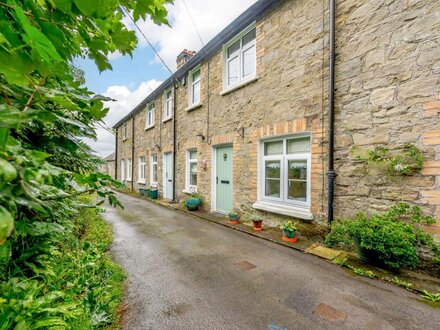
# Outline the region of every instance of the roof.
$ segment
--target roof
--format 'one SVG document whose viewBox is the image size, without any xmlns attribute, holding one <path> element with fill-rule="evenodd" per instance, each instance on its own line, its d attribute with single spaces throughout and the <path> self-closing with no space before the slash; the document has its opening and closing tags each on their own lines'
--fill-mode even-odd
<svg viewBox="0 0 440 330">
<path fill-rule="evenodd" d="M 112 153 L 106 157 L 103 159 L 108 162 L 111 161 L 115 161 L 115 154 L 114 152 Z"/>
<path fill-rule="evenodd" d="M 228 41 L 256 20 L 263 16 L 271 9 L 282 2 L 282 0 L 259 0 L 240 15 L 231 23 L 211 40 L 197 53 L 176 71 L 173 75 L 168 78 L 129 113 L 116 123 L 112 128 L 117 128 L 128 119 L 144 109 L 146 105 L 155 99 L 167 89 L 172 86 L 173 79 L 179 79 L 185 76 L 190 69 L 196 66 L 205 60 L 211 57 Z"/>
</svg>

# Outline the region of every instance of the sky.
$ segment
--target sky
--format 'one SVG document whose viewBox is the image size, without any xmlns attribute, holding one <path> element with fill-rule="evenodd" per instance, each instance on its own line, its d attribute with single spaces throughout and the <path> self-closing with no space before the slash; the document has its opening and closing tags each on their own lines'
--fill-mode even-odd
<svg viewBox="0 0 440 330">
<path fill-rule="evenodd" d="M 111 54 L 110 59 L 113 70 L 100 73 L 92 61 L 85 59 L 76 59 L 75 64 L 85 71 L 86 86 L 95 93 L 107 96 L 116 101 L 106 102 L 105 106 L 111 108 L 104 122 L 104 126 L 96 128 L 98 137 L 96 141 L 90 140 L 85 141 L 101 156 L 105 157 L 114 151 L 115 138 L 111 131 L 111 127 L 129 112 L 166 79 L 171 74 L 160 61 L 146 41 L 135 28 L 128 18 L 123 22 L 131 29 L 135 31 L 138 39 L 138 46 L 134 52 L 132 57 L 119 54 Z M 204 43 L 210 40 L 257 0 L 175 0 L 173 5 L 168 5 L 168 17 L 171 27 L 155 25 L 151 20 L 137 22 L 138 25 L 167 65 L 173 72 L 176 68 L 176 57 L 184 49 L 199 51 L 203 46 L 191 20 L 191 15 Z"/>
</svg>

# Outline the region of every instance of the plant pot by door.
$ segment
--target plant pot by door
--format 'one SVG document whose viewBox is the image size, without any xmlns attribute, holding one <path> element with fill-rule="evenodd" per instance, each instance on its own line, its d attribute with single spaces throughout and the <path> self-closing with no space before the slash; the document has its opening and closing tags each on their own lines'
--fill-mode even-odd
<svg viewBox="0 0 440 330">
<path fill-rule="evenodd" d="M 187 198 L 189 199 L 185 200 L 185 205 L 189 211 L 194 211 L 198 210 L 201 204 L 201 199 L 199 198 Z"/>
<path fill-rule="evenodd" d="M 150 190 L 150 195 L 151 199 L 157 199 L 158 197 L 158 190 Z"/>
<path fill-rule="evenodd" d="M 252 228 L 256 231 L 261 231 L 262 229 L 262 223 L 263 221 L 261 220 L 257 220 L 259 221 L 253 221 L 254 228 Z"/>
<path fill-rule="evenodd" d="M 287 230 L 283 230 L 283 235 L 282 239 L 283 241 L 292 242 L 297 242 L 298 240 L 298 238 L 296 236 L 296 230 L 294 231 Z"/>
</svg>

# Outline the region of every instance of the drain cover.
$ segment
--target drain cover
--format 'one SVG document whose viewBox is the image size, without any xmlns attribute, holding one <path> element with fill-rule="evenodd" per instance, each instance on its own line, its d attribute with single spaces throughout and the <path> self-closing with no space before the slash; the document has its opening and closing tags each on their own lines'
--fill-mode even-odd
<svg viewBox="0 0 440 330">
<path fill-rule="evenodd" d="M 239 267 L 241 270 L 246 271 L 250 270 L 256 267 L 256 266 L 246 261 L 242 261 L 235 264 L 235 265 Z"/>
<path fill-rule="evenodd" d="M 347 314 L 341 311 L 339 311 L 332 307 L 328 305 L 321 303 L 315 310 L 313 313 L 320 318 L 330 322 L 341 321 L 345 320 L 347 318 Z"/>
</svg>

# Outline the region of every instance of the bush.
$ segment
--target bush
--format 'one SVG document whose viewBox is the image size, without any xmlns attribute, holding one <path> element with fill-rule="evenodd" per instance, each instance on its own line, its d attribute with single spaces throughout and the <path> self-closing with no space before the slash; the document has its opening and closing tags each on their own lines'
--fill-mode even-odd
<svg viewBox="0 0 440 330">
<path fill-rule="evenodd" d="M 30 223 L 27 229 L 26 243 L 18 247 L 17 241 L 24 239 L 23 231 L 12 237 L 15 244 L 9 244 L 9 252 L 2 257 L 3 272 L 0 281 L 0 329 L 11 329 L 16 328 L 31 329 L 56 327 L 82 329 L 96 329 L 103 328 L 118 321 L 117 310 L 123 294 L 123 283 L 125 276 L 121 268 L 110 259 L 105 252 L 112 238 L 110 226 L 99 217 L 95 209 L 82 208 L 80 212 L 68 220 L 63 218 L 60 223 L 44 224 L 38 222 Z"/>
<path fill-rule="evenodd" d="M 377 257 L 378 261 L 391 268 L 398 268 L 402 267 L 415 268 L 419 262 L 418 247 L 429 246 L 436 254 L 438 250 L 433 240 L 432 236 L 424 232 L 417 228 L 417 224 L 427 224 L 432 223 L 432 218 L 428 216 L 423 215 L 419 207 L 415 206 L 411 206 L 405 203 L 399 203 L 391 208 L 388 212 L 375 215 L 370 218 L 360 212 L 354 220 L 338 220 L 332 226 L 331 232 L 328 234 L 325 241 L 327 245 L 333 246 L 339 243 L 353 244 L 355 242 L 362 248 L 374 253 Z"/>
</svg>

